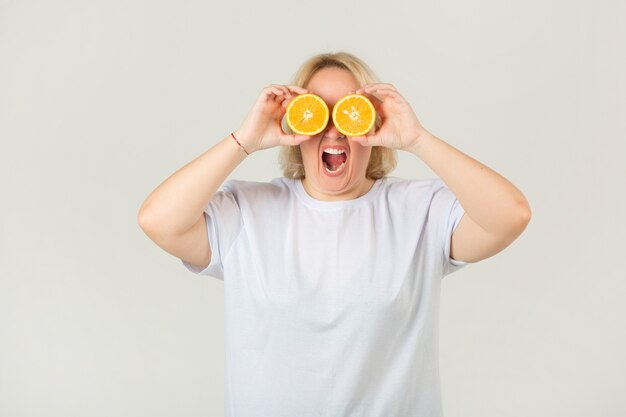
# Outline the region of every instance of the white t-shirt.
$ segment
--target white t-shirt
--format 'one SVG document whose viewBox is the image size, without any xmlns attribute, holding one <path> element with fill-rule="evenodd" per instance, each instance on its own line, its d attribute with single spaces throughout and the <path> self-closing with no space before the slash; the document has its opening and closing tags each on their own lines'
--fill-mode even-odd
<svg viewBox="0 0 626 417">
<path fill-rule="evenodd" d="M 433 417 L 442 416 L 438 360 L 438 319 L 441 278 L 469 264 L 449 258 L 451 235 L 465 212 L 456 197 L 441 179 L 410 180 L 389 176 L 376 181 L 368 193 L 354 200 L 322 201 L 309 196 L 300 181 L 284 177 L 276 178 L 269 183 L 235 180 L 226 181 L 205 209 L 212 260 L 205 270 L 183 261 L 191 272 L 223 279 L 225 295 L 225 410 L 228 417 L 340 417 L 347 416 L 388 417 L 392 416 Z"/>
</svg>

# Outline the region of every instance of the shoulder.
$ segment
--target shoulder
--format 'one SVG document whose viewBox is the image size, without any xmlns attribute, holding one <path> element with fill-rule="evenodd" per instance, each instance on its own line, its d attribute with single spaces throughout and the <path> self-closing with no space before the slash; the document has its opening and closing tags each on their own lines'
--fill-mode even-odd
<svg viewBox="0 0 626 417">
<path fill-rule="evenodd" d="M 404 199 L 417 198 L 421 200 L 436 193 L 441 188 L 446 186 L 439 178 L 417 179 L 407 179 L 396 177 L 388 176 L 384 178 L 382 185 L 383 194 L 390 198 L 400 198 Z"/>
<path fill-rule="evenodd" d="M 283 177 L 273 179 L 269 182 L 252 181 L 235 179 L 230 179 L 224 182 L 218 191 L 228 192 L 233 194 L 237 198 L 251 199 L 266 198 L 268 197 L 273 198 L 280 197 L 280 195 L 287 195 L 290 190 L 290 180 Z"/>
</svg>

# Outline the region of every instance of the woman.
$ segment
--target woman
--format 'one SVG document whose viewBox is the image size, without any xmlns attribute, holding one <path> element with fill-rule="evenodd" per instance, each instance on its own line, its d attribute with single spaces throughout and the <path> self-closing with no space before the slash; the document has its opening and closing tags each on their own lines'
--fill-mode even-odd
<svg viewBox="0 0 626 417">
<path fill-rule="evenodd" d="M 391 84 L 379 83 L 366 63 L 349 53 L 319 54 L 302 65 L 291 85 L 271 85 L 264 88 L 240 128 L 168 178 L 145 201 L 138 216 L 141 227 L 163 249 L 180 258 L 190 271 L 223 279 L 225 291 L 226 373 L 226 415 L 234 416 L 442 416 L 437 358 L 439 293 L 442 276 L 500 252 L 522 233 L 530 219 L 530 208 L 523 194 L 505 178 L 431 134 L 421 125 L 409 104 Z M 366 137 L 342 137 L 331 121 L 324 132 L 312 137 L 285 134 L 280 121 L 291 98 L 309 91 L 324 98 L 330 109 L 341 97 L 354 92 L 371 97 L 383 123 Z M 284 176 L 267 183 L 224 179 L 251 153 L 282 145 L 281 160 Z M 397 149 L 415 154 L 432 169 L 441 179 L 409 180 L 386 176 L 394 167 Z M 323 155 L 327 146 L 345 151 L 346 163 L 338 172 L 329 174 Z"/>
</svg>

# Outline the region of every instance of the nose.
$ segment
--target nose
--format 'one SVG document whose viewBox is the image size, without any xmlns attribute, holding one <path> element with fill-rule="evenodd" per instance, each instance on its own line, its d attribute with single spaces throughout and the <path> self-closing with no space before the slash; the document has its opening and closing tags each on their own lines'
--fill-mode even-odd
<svg viewBox="0 0 626 417">
<path fill-rule="evenodd" d="M 345 135 L 338 131 L 334 124 L 332 120 L 330 120 L 324 132 L 323 137 L 327 137 L 331 139 L 336 139 L 345 138 Z"/>
</svg>

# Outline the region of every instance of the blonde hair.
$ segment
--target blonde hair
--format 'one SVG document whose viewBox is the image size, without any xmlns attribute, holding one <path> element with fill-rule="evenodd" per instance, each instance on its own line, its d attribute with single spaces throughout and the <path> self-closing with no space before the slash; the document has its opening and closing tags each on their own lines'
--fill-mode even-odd
<svg viewBox="0 0 626 417">
<path fill-rule="evenodd" d="M 305 88 L 315 73 L 323 68 L 334 67 L 349 71 L 356 79 L 360 87 L 367 84 L 380 82 L 377 76 L 367 64 L 356 56 L 346 52 L 316 54 L 301 65 L 292 78 L 290 85 L 295 85 Z M 381 146 L 373 146 L 366 172 L 366 177 L 374 180 L 383 178 L 397 166 L 397 153 L 395 149 Z M 305 173 L 300 146 L 283 145 L 280 150 L 279 157 L 279 163 L 285 177 L 297 179 L 305 178 Z"/>
</svg>

